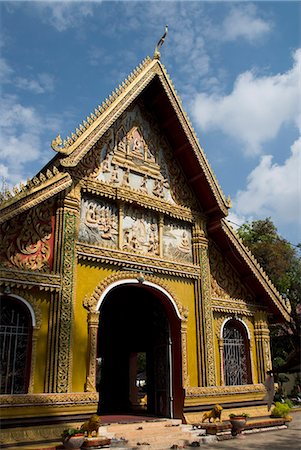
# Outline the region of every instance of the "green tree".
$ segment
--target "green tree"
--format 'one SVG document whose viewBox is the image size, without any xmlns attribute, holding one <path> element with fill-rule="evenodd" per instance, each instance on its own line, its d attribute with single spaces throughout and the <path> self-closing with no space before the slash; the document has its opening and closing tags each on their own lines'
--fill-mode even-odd
<svg viewBox="0 0 301 450">
<path fill-rule="evenodd" d="M 263 220 L 259 220 L 244 224 L 238 229 L 238 233 L 246 246 L 250 249 L 269 277 L 282 296 L 290 300 L 292 311 L 291 309 L 290 321 L 273 326 L 271 332 L 271 338 L 273 362 L 273 367 L 278 371 L 284 372 L 300 365 L 301 313 L 301 243 L 297 246 L 293 246 L 286 240 L 279 236 L 277 229 L 269 217 Z"/>
</svg>

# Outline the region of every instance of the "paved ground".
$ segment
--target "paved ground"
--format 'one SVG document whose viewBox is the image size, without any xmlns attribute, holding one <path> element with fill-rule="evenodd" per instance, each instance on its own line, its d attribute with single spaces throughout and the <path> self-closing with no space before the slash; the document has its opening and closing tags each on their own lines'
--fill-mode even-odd
<svg viewBox="0 0 301 450">
<path fill-rule="evenodd" d="M 246 435 L 243 435 L 243 437 L 214 443 L 206 445 L 206 450 L 225 449 L 254 450 L 274 450 L 278 449 L 285 450 L 301 450 L 301 411 L 292 414 L 293 420 L 289 425 L 288 429 L 269 431 L 261 433 L 254 433 Z M 205 448 L 203 445 L 202 448 Z"/>
</svg>

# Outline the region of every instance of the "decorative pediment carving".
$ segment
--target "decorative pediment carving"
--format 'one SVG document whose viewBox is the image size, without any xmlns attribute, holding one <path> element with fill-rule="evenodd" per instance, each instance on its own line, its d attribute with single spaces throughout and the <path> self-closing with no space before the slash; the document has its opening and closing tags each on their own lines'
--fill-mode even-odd
<svg viewBox="0 0 301 450">
<path fill-rule="evenodd" d="M 197 209 L 197 203 L 185 180 L 184 176 L 179 166 L 175 163 L 171 148 L 158 128 L 158 125 L 151 115 L 147 114 L 142 105 L 135 104 L 131 109 L 124 112 L 80 163 L 76 169 L 76 177 L 87 177 L 108 184 L 117 188 L 126 187 L 149 196 L 150 200 L 161 199 L 169 203 L 192 207 Z"/>
</svg>

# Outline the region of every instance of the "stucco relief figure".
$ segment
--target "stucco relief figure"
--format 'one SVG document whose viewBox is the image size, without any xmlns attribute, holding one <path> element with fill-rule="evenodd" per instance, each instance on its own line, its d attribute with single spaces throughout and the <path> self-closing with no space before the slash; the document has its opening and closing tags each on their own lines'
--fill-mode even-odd
<svg viewBox="0 0 301 450">
<path fill-rule="evenodd" d="M 164 198 L 164 196 L 163 181 L 161 180 L 155 179 L 154 184 L 154 186 L 152 192 L 154 195 L 160 198 Z"/>
<path fill-rule="evenodd" d="M 151 224 L 150 229 L 149 237 L 148 242 L 149 247 L 148 248 L 148 253 L 154 254 L 158 254 L 159 252 L 159 248 L 158 231 L 155 225 L 156 224 Z"/>
<path fill-rule="evenodd" d="M 154 147 L 152 143 L 151 143 L 147 146 L 146 150 L 147 150 L 146 154 L 147 152 L 147 160 L 151 162 L 155 162 L 155 152 Z"/>
<path fill-rule="evenodd" d="M 110 171 L 110 158 L 109 153 L 107 153 L 104 160 L 103 159 L 102 166 L 102 172 L 105 173 L 109 173 Z"/>
<path fill-rule="evenodd" d="M 181 241 L 178 247 L 180 251 L 185 252 L 183 253 L 188 253 L 190 250 L 189 239 L 188 241 L 187 232 L 185 231 L 183 231 Z"/>
<path fill-rule="evenodd" d="M 111 179 L 110 181 L 115 184 L 119 183 L 119 166 L 117 165 L 115 165 L 113 170 L 112 173 Z"/>
<path fill-rule="evenodd" d="M 113 205 L 103 202 L 99 202 L 87 199 L 88 200 L 83 199 L 81 209 L 81 219 L 79 233 L 79 240 L 85 242 L 96 244 L 107 243 L 104 245 L 111 247 L 116 247 L 118 234 L 118 229 L 117 208 Z"/>
<path fill-rule="evenodd" d="M 129 150 L 132 155 L 140 158 L 144 158 L 144 141 L 137 127 L 135 127 L 130 131 L 129 136 Z"/>
<path fill-rule="evenodd" d="M 147 194 L 148 192 L 147 184 L 147 180 L 148 178 L 146 174 L 142 179 L 140 187 L 139 191 L 140 190 L 142 192 Z"/>
<path fill-rule="evenodd" d="M 121 128 L 117 131 L 116 136 L 117 146 L 117 150 L 122 153 L 126 153 L 127 145 L 127 139 L 123 128 Z"/>
<path fill-rule="evenodd" d="M 150 214 L 139 211 L 134 208 L 129 207 L 125 212 L 123 223 L 123 249 L 128 251 L 139 252 L 145 254 L 158 254 L 159 243 L 158 234 L 158 224 L 154 222 Z"/>
<path fill-rule="evenodd" d="M 167 221 L 163 228 L 163 256 L 169 259 L 176 260 L 186 262 L 192 262 L 191 230 L 183 225 L 179 222 Z"/>
<path fill-rule="evenodd" d="M 124 172 L 122 181 L 122 185 L 127 186 L 130 184 L 129 175 L 130 175 L 130 171 L 128 167 L 126 169 L 125 167 L 125 172 Z"/>
</svg>

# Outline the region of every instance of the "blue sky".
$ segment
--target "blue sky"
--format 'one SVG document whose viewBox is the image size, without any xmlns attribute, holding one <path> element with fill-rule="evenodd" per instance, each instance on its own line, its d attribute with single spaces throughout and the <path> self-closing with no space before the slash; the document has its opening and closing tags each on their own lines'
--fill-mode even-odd
<svg viewBox="0 0 301 450">
<path fill-rule="evenodd" d="M 1 86 L 0 125 L 0 175 L 13 185 L 34 175 L 54 154 L 50 147 L 51 140 L 60 133 L 62 137 L 69 135 L 147 55 L 152 55 L 157 41 L 168 23 L 169 32 L 161 52 L 161 59 L 172 79 L 199 138 L 201 144 L 226 196 L 231 195 L 233 206 L 229 219 L 237 223 L 271 216 L 282 236 L 295 244 L 301 241 L 301 83 L 300 2 L 168 2 L 101 1 L 89 2 L 76 0 L 63 2 L 0 1 L 1 14 L 0 79 Z"/>
</svg>

